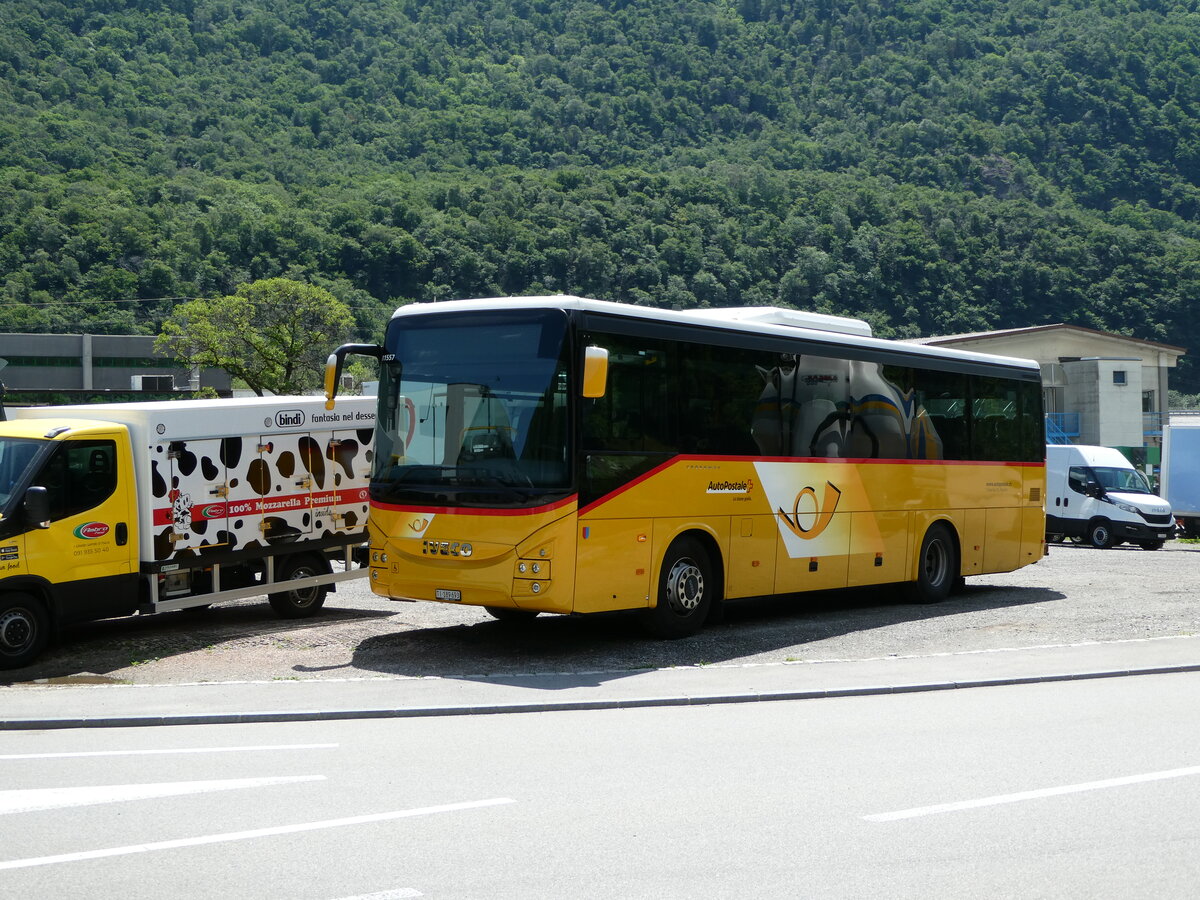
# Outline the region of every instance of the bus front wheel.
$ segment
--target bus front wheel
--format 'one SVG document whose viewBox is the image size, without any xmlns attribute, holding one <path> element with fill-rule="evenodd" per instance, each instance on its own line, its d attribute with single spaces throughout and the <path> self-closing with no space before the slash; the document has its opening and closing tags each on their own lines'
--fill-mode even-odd
<svg viewBox="0 0 1200 900">
<path fill-rule="evenodd" d="M 656 637 L 672 639 L 693 635 L 701 630 L 715 601 L 717 588 L 709 555 L 699 541 L 690 537 L 680 537 L 671 544 L 664 558 L 660 573 L 657 604 L 645 611 L 645 624 L 648 631 Z"/>
<path fill-rule="evenodd" d="M 942 523 L 935 523 L 926 532 L 920 548 L 916 580 L 905 585 L 909 601 L 917 603 L 936 603 L 946 599 L 954 588 L 959 578 L 959 561 L 957 545 L 949 528 Z"/>
</svg>

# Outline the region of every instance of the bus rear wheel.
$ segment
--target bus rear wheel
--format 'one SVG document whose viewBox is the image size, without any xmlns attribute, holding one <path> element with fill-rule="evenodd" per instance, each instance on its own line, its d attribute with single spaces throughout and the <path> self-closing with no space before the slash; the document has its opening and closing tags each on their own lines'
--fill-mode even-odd
<svg viewBox="0 0 1200 900">
<path fill-rule="evenodd" d="M 923 539 L 918 559 L 917 579 L 907 584 L 905 589 L 909 600 L 916 603 L 936 603 L 946 599 L 955 587 L 959 577 L 959 558 L 957 546 L 952 533 L 945 524 L 935 523 L 927 531 Z"/>
<path fill-rule="evenodd" d="M 644 620 L 647 630 L 656 637 L 672 639 L 694 635 L 702 629 L 716 599 L 717 587 L 708 553 L 696 538 L 684 536 L 676 539 L 665 554 L 660 574 L 657 601 L 655 606 L 644 611 Z"/>
</svg>

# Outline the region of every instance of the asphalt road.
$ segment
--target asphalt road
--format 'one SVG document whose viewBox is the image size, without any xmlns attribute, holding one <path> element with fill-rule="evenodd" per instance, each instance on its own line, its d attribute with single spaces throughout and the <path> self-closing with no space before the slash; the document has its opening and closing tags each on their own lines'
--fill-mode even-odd
<svg viewBox="0 0 1200 900">
<path fill-rule="evenodd" d="M 162 728 L 0 733 L 0 882 L 7 897 L 388 900 L 401 898 L 994 897 L 1153 900 L 1196 897 L 1200 887 L 1199 673 L 783 703 L 461 717 Z"/>
<path fill-rule="evenodd" d="M 1052 546 L 1048 558 L 1016 572 L 969 579 L 965 590 L 939 606 L 905 604 L 894 587 L 731 603 L 725 623 L 686 640 L 665 642 L 647 639 L 630 616 L 567 617 L 545 616 L 519 626 L 497 623 L 480 609 L 428 603 L 397 603 L 371 595 L 364 580 L 341 585 L 320 616 L 299 622 L 276 619 L 266 602 L 248 601 L 207 610 L 114 620 L 74 627 L 32 667 L 0 674 L 0 682 L 169 684 L 210 681 L 357 678 L 379 675 L 494 675 L 554 672 L 614 671 L 741 662 L 750 663 L 874 658 L 1186 635 L 1200 633 L 1200 546 L 1172 542 L 1156 553 L 1125 546 L 1105 551 L 1071 545 Z"/>
</svg>

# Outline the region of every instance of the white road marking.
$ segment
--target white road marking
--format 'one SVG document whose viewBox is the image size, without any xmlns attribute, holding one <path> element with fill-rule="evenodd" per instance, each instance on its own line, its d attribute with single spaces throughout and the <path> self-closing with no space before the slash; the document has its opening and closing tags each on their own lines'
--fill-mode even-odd
<svg viewBox="0 0 1200 900">
<path fill-rule="evenodd" d="M 417 898 L 425 896 L 421 892 L 411 888 L 402 888 L 351 897 L 338 898 L 341 900 L 411 900 L 411 898 Z"/>
<path fill-rule="evenodd" d="M 1200 766 L 1183 768 L 1057 787 L 1034 790 L 963 801 L 940 804 L 886 813 L 868 815 L 863 817 L 866 821 L 885 822 L 1030 800 L 1168 779 L 1200 775 Z"/>
<path fill-rule="evenodd" d="M 321 744 L 269 745 L 257 746 L 161 749 L 144 749 L 122 750 L 66 752 L 35 754 L 12 754 L 0 755 L 0 761 L 71 758 L 173 754 L 214 753 L 286 751 L 321 749 L 337 749 L 340 745 L 336 743 Z"/>
<path fill-rule="evenodd" d="M 212 844 L 379 822 L 410 817 L 502 805 L 517 802 L 509 797 L 482 800 L 328 820 L 149 843 L 0 862 L 0 870 L 7 870 L 128 855 L 139 853 Z"/>
<path fill-rule="evenodd" d="M 0 815 L 173 796 L 325 780 L 324 775 L 306 775 L 240 779 L 232 779 L 200 781 L 34 789 L 23 789 L 0 791 Z"/>
</svg>

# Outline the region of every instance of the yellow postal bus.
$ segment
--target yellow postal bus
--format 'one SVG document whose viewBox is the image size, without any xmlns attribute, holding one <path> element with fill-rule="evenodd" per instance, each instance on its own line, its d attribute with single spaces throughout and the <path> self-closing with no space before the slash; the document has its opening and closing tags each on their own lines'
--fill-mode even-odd
<svg viewBox="0 0 1200 900">
<path fill-rule="evenodd" d="M 771 308 L 666 311 L 565 296 L 444 302 L 401 307 L 389 323 L 384 346 L 346 345 L 331 355 L 325 378 L 330 401 L 346 354 L 363 353 L 380 358 L 379 403 L 369 509 L 370 585 L 382 596 L 479 605 L 501 620 L 553 613 L 641 610 L 650 631 L 667 638 L 693 634 L 732 598 L 898 583 L 915 602 L 940 601 L 966 576 L 1009 571 L 1037 561 L 1043 553 L 1044 442 L 1039 369 L 1034 362 L 875 339 L 866 322 Z"/>
</svg>

